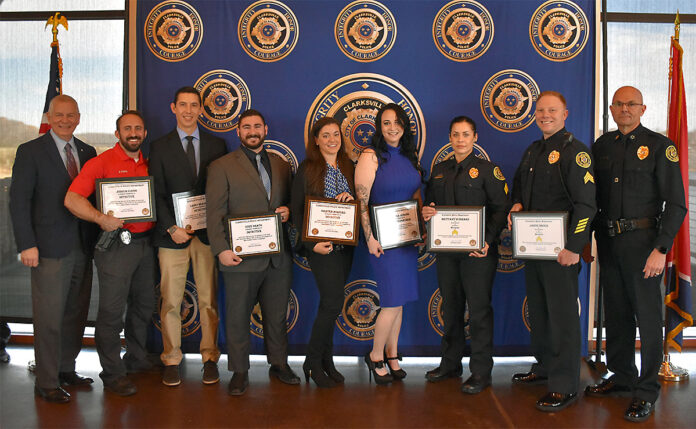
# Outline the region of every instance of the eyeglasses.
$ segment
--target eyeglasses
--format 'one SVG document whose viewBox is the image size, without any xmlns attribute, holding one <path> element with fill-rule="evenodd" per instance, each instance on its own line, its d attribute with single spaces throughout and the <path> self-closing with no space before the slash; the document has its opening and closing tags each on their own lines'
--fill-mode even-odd
<svg viewBox="0 0 696 429">
<path fill-rule="evenodd" d="M 622 109 L 623 107 L 634 108 L 641 106 L 644 104 L 632 102 L 625 103 L 621 102 L 616 101 L 618 102 L 614 102 L 610 105 L 618 109 Z"/>
</svg>

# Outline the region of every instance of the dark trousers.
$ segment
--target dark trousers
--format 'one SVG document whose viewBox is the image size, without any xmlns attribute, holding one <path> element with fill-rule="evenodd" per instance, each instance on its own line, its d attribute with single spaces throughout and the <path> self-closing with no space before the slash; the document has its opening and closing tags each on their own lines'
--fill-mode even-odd
<svg viewBox="0 0 696 429">
<path fill-rule="evenodd" d="M 92 283 L 92 259 L 84 254 L 79 245 L 65 257 L 61 258 L 48 258 L 40 257 L 38 266 L 31 268 L 32 309 L 33 313 L 36 385 L 43 389 L 54 389 L 59 386 L 58 373 L 75 371 L 75 360 L 80 351 L 89 307 Z"/>
<path fill-rule="evenodd" d="M 228 355 L 228 370 L 236 372 L 244 372 L 249 370 L 250 334 L 249 329 L 250 319 L 254 305 L 258 302 L 261 308 L 264 339 L 268 362 L 273 365 L 285 365 L 287 361 L 287 312 L 289 296 L 292 279 L 292 263 L 290 257 L 284 257 L 280 266 L 274 268 L 270 263 L 263 271 L 255 272 L 235 272 L 223 271 L 226 307 L 226 331 Z"/>
<path fill-rule="evenodd" d="M 333 337 L 336 319 L 341 312 L 344 302 L 344 287 L 349 276 L 353 258 L 354 247 L 347 246 L 339 250 L 335 250 L 327 255 L 323 255 L 311 252 L 308 257 L 310 266 L 316 282 L 320 299 L 318 309 L 307 348 L 307 361 L 314 362 L 319 362 L 323 357 L 332 355 L 333 343 Z"/>
<path fill-rule="evenodd" d="M 548 376 L 548 391 L 565 394 L 577 393 L 579 386 L 581 351 L 581 336 L 578 300 L 578 277 L 580 266 L 576 264 L 569 267 L 562 266 L 555 261 L 545 260 L 526 260 L 525 265 L 525 274 L 529 316 L 531 328 L 531 347 L 537 362 L 531 370 L 540 375 Z"/>
<path fill-rule="evenodd" d="M 494 320 L 491 302 L 492 289 L 497 263 L 497 253 L 490 248 L 487 257 L 477 259 L 466 254 L 452 254 L 440 253 L 437 257 L 437 272 L 439 286 L 443 301 L 442 306 L 444 333 L 441 343 L 441 369 L 450 370 L 461 364 L 466 342 L 465 321 L 465 305 L 468 304 L 469 316 L 469 329 L 471 340 L 471 354 L 469 367 L 472 374 L 489 378 L 493 365 L 493 334 Z"/>
<path fill-rule="evenodd" d="M 661 277 L 644 278 L 643 268 L 647 259 L 653 248 L 656 230 L 645 230 L 633 231 L 610 238 L 598 235 L 597 239 L 600 267 L 600 281 L 605 302 L 607 356 L 608 369 L 614 373 L 614 382 L 632 388 L 635 396 L 646 401 L 655 402 L 659 393 L 658 373 L 662 359 L 663 320 L 662 316 L 663 300 L 660 287 Z M 636 319 L 639 327 L 641 342 L 641 369 L 639 377 L 635 361 L 635 343 Z"/>
<path fill-rule="evenodd" d="M 95 251 L 95 260 L 99 281 L 99 305 L 95 333 L 96 346 L 102 369 L 100 376 L 106 383 L 126 375 L 127 370 L 145 369 L 149 366 L 146 347 L 147 328 L 155 308 L 155 264 L 153 248 L 148 238 L 134 239 L 130 244 L 125 245 L 117 241 L 108 251 Z M 126 352 L 122 360 L 120 356 L 121 346 L 120 333 L 124 329 Z M 123 317 L 125 311 L 125 326 Z"/>
</svg>

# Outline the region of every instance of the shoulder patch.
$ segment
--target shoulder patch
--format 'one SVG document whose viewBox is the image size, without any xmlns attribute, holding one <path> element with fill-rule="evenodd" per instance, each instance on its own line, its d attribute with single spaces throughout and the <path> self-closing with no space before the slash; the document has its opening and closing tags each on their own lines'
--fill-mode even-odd
<svg viewBox="0 0 696 429">
<path fill-rule="evenodd" d="M 589 168 L 591 164 L 591 158 L 588 153 L 583 151 L 584 152 L 579 152 L 576 156 L 576 164 L 582 168 Z"/>
<path fill-rule="evenodd" d="M 666 155 L 667 159 L 673 162 L 677 162 L 679 161 L 679 157 L 675 146 L 673 145 L 669 145 L 666 149 Z"/>
<path fill-rule="evenodd" d="M 554 150 L 549 154 L 548 159 L 549 164 L 553 164 L 557 162 L 558 161 L 560 157 L 560 153 L 556 150 Z"/>
<path fill-rule="evenodd" d="M 505 178 L 502 172 L 499 167 L 496 166 L 493 171 L 494 177 L 499 180 L 504 181 L 505 179 Z"/>
</svg>

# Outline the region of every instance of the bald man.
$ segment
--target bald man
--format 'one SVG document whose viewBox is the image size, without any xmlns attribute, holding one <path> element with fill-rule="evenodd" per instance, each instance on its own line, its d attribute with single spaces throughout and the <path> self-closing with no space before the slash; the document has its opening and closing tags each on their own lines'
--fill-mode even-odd
<svg viewBox="0 0 696 429">
<path fill-rule="evenodd" d="M 624 396 L 633 398 L 624 415 L 625 419 L 636 422 L 647 420 L 653 412 L 659 391 L 658 374 L 662 358 L 662 299 L 660 282 L 665 264 L 665 255 L 669 250 L 686 214 L 685 198 L 676 147 L 669 139 L 642 126 L 640 120 L 646 110 L 641 92 L 634 87 L 626 86 L 618 89 L 614 95 L 610 109 L 618 130 L 606 133 L 591 146 L 595 160 L 598 212 L 594 225 L 599 253 L 600 276 L 605 304 L 607 355 L 608 369 L 615 374 L 585 389 L 586 395 L 595 397 Z M 635 363 L 635 329 L 639 326 L 641 342 L 641 367 L 640 376 Z"/>
</svg>

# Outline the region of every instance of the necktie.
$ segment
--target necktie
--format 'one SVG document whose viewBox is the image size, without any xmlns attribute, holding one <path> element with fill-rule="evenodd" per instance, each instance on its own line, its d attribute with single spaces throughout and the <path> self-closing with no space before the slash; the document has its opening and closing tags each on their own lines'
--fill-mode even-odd
<svg viewBox="0 0 696 429">
<path fill-rule="evenodd" d="M 70 144 L 66 144 L 64 149 L 66 153 L 67 165 L 67 170 L 69 175 L 72 180 L 77 176 L 78 172 L 76 161 L 74 157 L 72 152 L 72 148 Z"/>
<path fill-rule="evenodd" d="M 261 154 L 256 154 L 256 163 L 262 182 L 267 194 L 267 196 L 270 200 L 271 191 L 271 187 L 270 178 L 267 171 L 263 165 L 261 161 Z"/>
<path fill-rule="evenodd" d="M 190 166 L 193 173 L 194 177 L 197 177 L 197 166 L 195 156 L 195 151 L 193 143 L 194 136 L 185 136 L 188 143 L 186 151 Z"/>
</svg>

